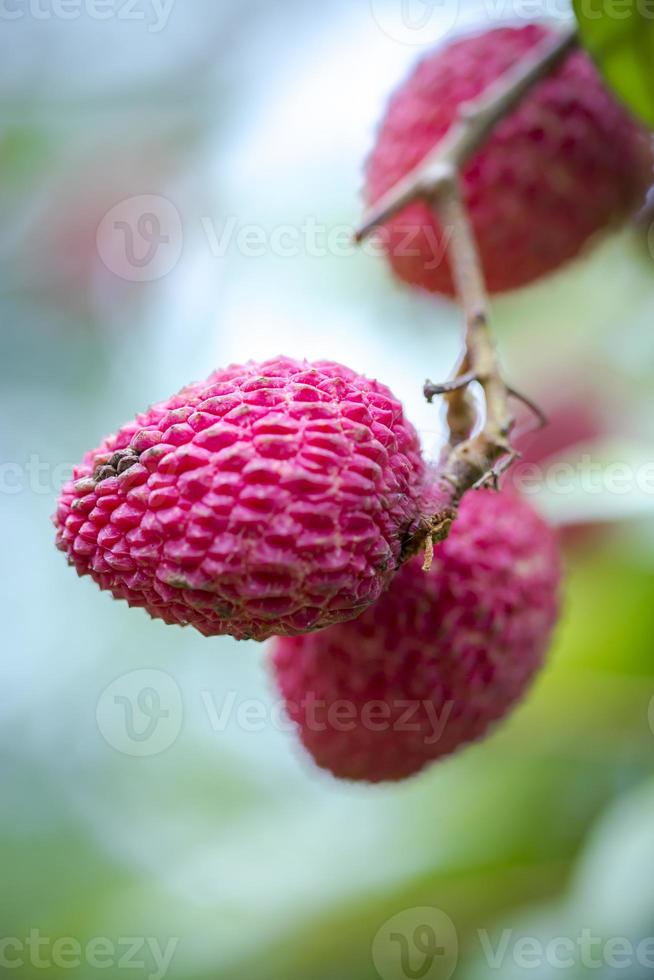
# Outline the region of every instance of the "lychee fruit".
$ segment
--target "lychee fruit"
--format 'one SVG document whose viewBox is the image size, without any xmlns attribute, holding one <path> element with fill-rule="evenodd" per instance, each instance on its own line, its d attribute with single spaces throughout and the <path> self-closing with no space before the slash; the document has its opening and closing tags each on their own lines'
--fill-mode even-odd
<svg viewBox="0 0 654 980">
<path fill-rule="evenodd" d="M 463 191 L 480 251 L 489 291 L 499 292 L 528 284 L 576 256 L 594 233 L 629 216 L 642 203 L 653 180 L 653 150 L 648 136 L 608 91 L 586 52 L 571 53 L 560 67 L 533 88 L 513 112 L 500 122 L 481 149 L 469 160 L 462 173 Z M 532 24 L 515 28 L 499 28 L 459 39 L 427 56 L 393 96 L 367 164 L 364 195 L 369 207 L 424 159 L 460 116 L 460 110 L 552 33 L 549 27 Z M 418 200 L 395 215 L 379 232 L 395 273 L 408 284 L 452 296 L 454 289 L 447 258 L 447 229 L 443 230 L 428 202 Z"/>
<path fill-rule="evenodd" d="M 556 388 L 548 387 L 536 394 L 535 401 L 545 414 L 548 424 L 535 430 L 528 414 L 523 412 L 518 421 L 513 439 L 514 446 L 520 453 L 520 458 L 510 468 L 505 478 L 505 484 L 525 493 L 532 493 L 541 486 L 556 485 L 559 489 L 562 482 L 570 481 L 575 467 L 581 472 L 585 465 L 583 457 L 592 452 L 592 444 L 611 436 L 611 427 L 607 405 L 611 403 L 604 391 L 601 405 L 597 392 L 577 380 L 566 380 L 559 372 Z M 560 523 L 558 529 L 562 545 L 572 551 L 586 550 L 607 540 L 607 524 L 590 520 Z M 520 427 L 523 421 L 527 427 L 521 434 Z"/>
<path fill-rule="evenodd" d="M 449 537 L 437 546 L 431 571 L 424 572 L 418 559 L 410 559 L 395 576 L 387 592 L 357 619 L 310 635 L 277 639 L 272 652 L 273 670 L 290 718 L 295 722 L 302 742 L 317 764 L 340 778 L 373 782 L 403 779 L 481 736 L 519 700 L 541 666 L 558 613 L 560 567 L 555 535 L 528 503 L 511 492 L 478 491 L 465 496 Z"/>
<path fill-rule="evenodd" d="M 404 416 L 402 406 L 385 386 L 336 363 L 278 359 L 220 370 L 139 416 L 86 455 L 62 491 L 56 515 L 57 543 L 81 575 L 89 574 L 101 588 L 169 623 L 190 624 L 206 635 L 224 634 L 257 639 L 318 629 L 359 614 L 381 595 L 401 560 L 404 538 L 416 519 L 424 470 L 417 432 Z"/>
<path fill-rule="evenodd" d="M 520 459 L 509 471 L 509 476 L 519 472 L 527 466 L 540 464 L 557 458 L 578 446 L 591 443 L 607 435 L 607 424 L 596 394 L 590 389 L 566 388 L 558 377 L 556 389 L 543 392 L 542 397 L 536 396 L 536 402 L 544 411 L 547 421 L 541 428 L 535 429 L 532 424 L 529 431 L 517 435 L 514 447 L 520 451 Z M 529 419 L 529 414 L 523 413 L 522 418 Z"/>
</svg>

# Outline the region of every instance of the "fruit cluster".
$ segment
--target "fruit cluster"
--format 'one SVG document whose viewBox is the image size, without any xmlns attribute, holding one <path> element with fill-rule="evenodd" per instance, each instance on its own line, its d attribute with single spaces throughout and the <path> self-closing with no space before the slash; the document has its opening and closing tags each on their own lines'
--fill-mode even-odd
<svg viewBox="0 0 654 980">
<path fill-rule="evenodd" d="M 101 588 L 168 623 L 194 626 L 203 634 L 262 640 L 275 636 L 271 659 L 277 683 L 303 743 L 318 764 L 340 777 L 372 781 L 401 779 L 482 735 L 517 702 L 541 665 L 558 612 L 560 570 L 556 535 L 513 490 L 454 495 L 452 529 L 434 533 L 435 500 L 448 479 L 423 459 L 417 433 L 390 389 L 341 365 L 281 358 L 222 369 L 141 415 L 86 455 L 62 491 L 55 517 L 57 544 L 80 575 L 90 575 Z M 501 122 L 463 172 L 464 191 L 490 290 L 503 290 L 527 283 L 574 256 L 593 233 L 628 214 L 652 180 L 652 148 L 645 135 L 603 87 L 587 56 L 575 51 Z M 371 204 L 417 165 L 450 129 L 460 111 L 547 36 L 547 29 L 533 25 L 466 38 L 425 59 L 392 101 L 367 168 L 366 197 Z M 433 246 L 445 236 L 427 202 L 417 202 L 389 219 L 385 236 L 393 269 L 408 282 L 434 291 L 453 292 L 448 266 L 434 261 Z M 415 555 L 417 539 L 430 550 L 437 543 L 429 572 Z M 403 254 L 409 231 L 414 250 Z"/>
<path fill-rule="evenodd" d="M 140 416 L 87 455 L 63 489 L 56 514 L 57 543 L 80 575 L 90 575 L 102 588 L 168 623 L 193 625 L 205 635 L 230 634 L 240 639 L 278 636 L 272 657 L 279 686 L 305 743 L 319 764 L 344 777 L 373 780 L 402 778 L 479 735 L 517 700 L 538 668 L 556 616 L 559 569 L 553 532 L 515 494 L 481 492 L 465 498 L 451 535 L 437 550 L 433 569 L 425 573 L 416 557 L 404 562 L 407 541 L 423 519 L 432 474 L 422 459 L 418 435 L 389 389 L 332 362 L 307 363 L 281 359 L 221 370 Z M 355 713 L 354 728 L 340 734 L 331 717 L 341 701 Z M 301 707 L 319 701 L 326 719 L 313 726 Z M 388 717 L 376 725 L 365 722 L 376 701 L 388 707 Z"/>
</svg>

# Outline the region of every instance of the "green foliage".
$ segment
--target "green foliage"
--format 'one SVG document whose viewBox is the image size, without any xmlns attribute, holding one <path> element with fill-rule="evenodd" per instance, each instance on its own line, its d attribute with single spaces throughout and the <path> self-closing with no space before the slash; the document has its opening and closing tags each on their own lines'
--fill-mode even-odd
<svg viewBox="0 0 654 980">
<path fill-rule="evenodd" d="M 649 0 L 573 0 L 583 43 L 593 57 L 608 83 L 632 111 L 649 126 L 654 126 L 654 4 Z"/>
</svg>

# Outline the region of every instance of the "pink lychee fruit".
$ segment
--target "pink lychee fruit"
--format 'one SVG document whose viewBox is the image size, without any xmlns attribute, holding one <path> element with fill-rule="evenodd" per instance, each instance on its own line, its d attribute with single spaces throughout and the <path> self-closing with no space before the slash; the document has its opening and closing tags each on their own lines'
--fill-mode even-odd
<svg viewBox="0 0 654 980">
<path fill-rule="evenodd" d="M 273 670 L 288 714 L 297 727 L 300 739 L 317 764 L 340 778 L 373 782 L 403 779 L 483 735 L 518 702 L 540 667 L 558 614 L 560 567 L 555 535 L 528 503 L 511 492 L 482 491 L 466 495 L 448 538 L 436 547 L 432 571 L 424 572 L 418 559 L 412 559 L 402 567 L 383 596 L 357 619 L 314 634 L 276 640 L 272 653 Z"/>
<path fill-rule="evenodd" d="M 86 455 L 62 491 L 55 517 L 58 544 L 80 575 L 90 575 L 101 588 L 169 623 L 194 625 L 204 635 L 229 634 L 240 639 L 310 631 L 356 616 L 379 597 L 399 564 L 405 536 L 416 519 L 424 470 L 417 432 L 404 416 L 402 406 L 385 386 L 336 363 L 278 359 L 220 370 L 139 416 Z"/>
<path fill-rule="evenodd" d="M 546 412 L 547 424 L 534 431 L 532 417 L 525 411 L 521 413 L 513 441 L 516 449 L 520 451 L 520 459 L 512 465 L 504 479 L 506 484 L 526 494 L 539 485 L 547 486 L 553 482 L 559 487 L 561 480 L 570 479 L 569 470 L 575 467 L 584 468 L 583 456 L 591 452 L 592 444 L 612 435 L 606 401 L 601 405 L 597 392 L 558 376 L 556 387 L 551 386 L 536 394 L 535 402 Z M 561 523 L 558 527 L 561 541 L 565 548 L 577 552 L 588 549 L 608 540 L 607 524 L 591 520 Z"/>
<path fill-rule="evenodd" d="M 579 50 L 569 55 L 561 66 L 532 89 L 514 111 L 503 120 L 465 166 L 462 175 L 464 196 L 478 243 L 489 290 L 495 292 L 513 289 L 535 280 L 576 256 L 594 233 L 627 217 L 643 203 L 653 179 L 653 157 L 650 139 L 604 85 L 588 54 Z M 497 28 L 453 41 L 424 58 L 393 96 L 366 167 L 365 200 L 370 206 L 425 158 L 460 116 L 462 107 L 486 91 L 491 84 L 553 33 L 548 27 L 532 24 L 515 28 Z M 394 272 L 407 283 L 430 291 L 451 295 L 454 291 L 446 254 L 447 239 L 430 204 L 420 200 L 399 212 L 384 226 L 381 235 Z"/>
<path fill-rule="evenodd" d="M 607 435 L 607 422 L 596 392 L 589 389 L 567 387 L 558 378 L 556 388 L 536 395 L 535 401 L 544 411 L 547 421 L 541 428 L 534 429 L 533 418 L 526 412 L 522 412 L 517 428 L 518 434 L 515 444 L 521 455 L 520 460 L 511 467 L 509 474 L 518 473 L 527 466 L 537 466 L 566 454 L 576 447 L 589 444 Z M 529 430 L 520 433 L 519 426 L 523 420 L 526 425 L 531 423 Z"/>
</svg>

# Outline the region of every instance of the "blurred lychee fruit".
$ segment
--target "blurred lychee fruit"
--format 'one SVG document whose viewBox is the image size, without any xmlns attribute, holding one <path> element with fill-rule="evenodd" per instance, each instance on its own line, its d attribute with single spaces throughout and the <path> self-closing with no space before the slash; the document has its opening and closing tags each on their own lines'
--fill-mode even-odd
<svg viewBox="0 0 654 980">
<path fill-rule="evenodd" d="M 402 406 L 385 386 L 331 361 L 311 363 L 281 358 L 222 369 L 141 415 L 86 455 L 62 491 L 55 519 L 58 543 L 80 575 L 89 574 L 102 588 L 168 623 L 190 624 L 206 635 L 224 634 L 256 639 L 317 629 L 357 615 L 380 596 L 399 564 L 404 538 L 417 516 L 424 469 L 417 433 L 404 416 Z"/>
<path fill-rule="evenodd" d="M 637 211 L 654 179 L 651 140 L 606 89 L 586 52 L 573 52 L 557 70 L 536 85 L 512 113 L 503 120 L 465 167 L 462 176 L 464 195 L 478 243 L 489 290 L 496 293 L 522 286 L 553 270 L 578 254 L 591 235 Z M 459 117 L 462 108 L 552 33 L 549 28 L 533 24 L 516 28 L 499 28 L 457 40 L 425 57 L 392 98 L 366 169 L 365 199 L 368 206 L 373 204 L 429 153 Z M 454 290 L 446 255 L 447 238 L 428 203 L 418 200 L 398 213 L 382 228 L 382 239 L 395 273 L 407 283 L 433 292 L 451 294 Z"/>
<path fill-rule="evenodd" d="M 529 431 L 520 432 L 520 419 L 517 425 L 518 438 L 514 440 L 515 446 L 521 453 L 521 457 L 508 472 L 518 472 L 526 466 L 537 465 L 544 461 L 553 459 L 576 447 L 593 442 L 607 433 L 606 421 L 594 393 L 576 388 L 561 388 L 561 382 L 557 379 L 557 389 L 536 398 L 536 402 L 544 411 L 547 423 L 536 430 L 532 425 Z M 525 411 L 522 415 L 525 422 L 533 420 Z"/>
<path fill-rule="evenodd" d="M 290 718 L 295 722 L 302 742 L 318 765 L 341 778 L 374 782 L 402 779 L 481 736 L 519 700 L 542 663 L 558 613 L 559 560 L 554 533 L 524 500 L 509 492 L 499 494 L 483 491 L 466 495 L 448 539 L 437 546 L 432 570 L 426 574 L 416 558 L 404 565 L 380 600 L 359 618 L 310 635 L 276 640 L 272 655 L 273 670 Z"/>
<path fill-rule="evenodd" d="M 593 443 L 609 436 L 611 429 L 608 419 L 607 406 L 610 402 L 604 393 L 604 403 L 600 404 L 597 392 L 559 376 L 555 387 L 547 386 L 534 400 L 545 413 L 548 423 L 536 430 L 529 415 L 524 411 L 517 423 L 514 445 L 521 455 L 509 470 L 505 478 L 505 484 L 527 494 L 540 487 L 554 487 L 561 492 L 566 480 L 574 480 L 574 468 L 580 473 L 584 465 L 584 455 L 588 458 Z M 568 549 L 577 551 L 607 540 L 607 524 L 589 520 L 560 523 L 558 530 L 562 544 Z"/>
<path fill-rule="evenodd" d="M 30 269 L 28 287 L 43 302 L 82 319 L 87 330 L 107 325 L 110 315 L 126 303 L 138 301 L 138 289 L 135 285 L 134 272 L 147 272 L 143 265 L 136 267 L 128 262 L 133 248 L 139 263 L 152 243 L 138 235 L 138 222 L 143 212 L 144 203 L 159 199 L 162 206 L 173 207 L 168 200 L 172 186 L 184 163 L 184 155 L 193 145 L 179 140 L 175 127 L 153 125 L 145 136 L 120 140 L 114 133 L 88 154 L 74 156 L 59 168 L 50 166 L 31 202 L 29 214 L 16 247 L 23 266 Z M 99 233 L 115 250 L 115 262 L 109 265 L 99 249 Z M 116 206 L 121 208 L 120 217 L 127 223 L 124 229 L 109 221 Z M 128 226 L 134 229 L 134 244 L 130 237 Z"/>
</svg>

